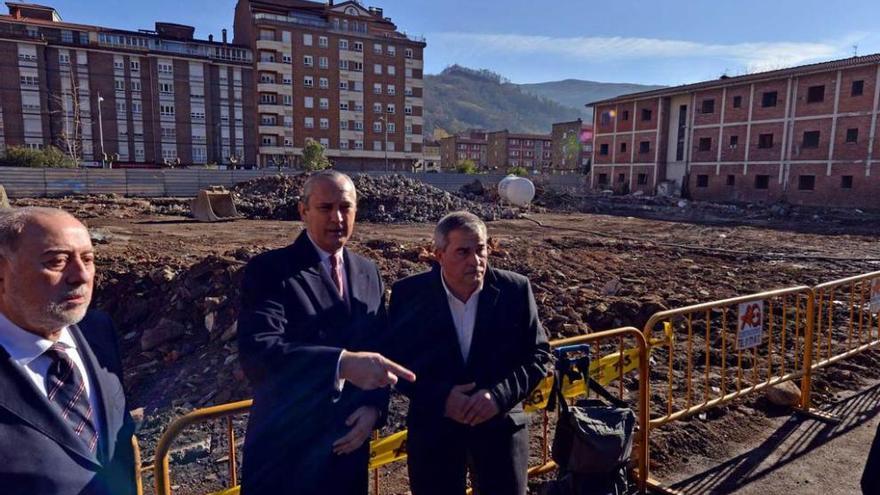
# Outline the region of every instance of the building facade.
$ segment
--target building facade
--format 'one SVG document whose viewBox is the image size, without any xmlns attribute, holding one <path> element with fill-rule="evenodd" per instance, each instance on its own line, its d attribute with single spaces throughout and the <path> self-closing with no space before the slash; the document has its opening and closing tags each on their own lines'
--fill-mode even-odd
<svg viewBox="0 0 880 495">
<path fill-rule="evenodd" d="M 739 202 L 768 202 L 785 201 L 793 204 L 876 208 L 879 190 L 877 120 L 880 97 L 880 54 L 876 54 L 712 81 L 628 95 L 589 104 L 594 108 L 595 143 L 591 186 L 652 194 L 659 188 L 683 191 L 693 199 Z"/>
<path fill-rule="evenodd" d="M 422 156 L 423 132 L 423 69 L 424 39 L 402 34 L 380 8 L 366 8 L 352 1 L 337 4 L 296 0 L 240 0 L 236 7 L 234 29 L 236 43 L 250 47 L 255 54 L 254 99 L 258 111 L 259 165 L 296 164 L 308 139 L 320 142 L 337 168 L 345 170 L 410 170 Z"/>
<path fill-rule="evenodd" d="M 592 156 L 593 125 L 583 123 L 580 118 L 574 121 L 553 124 L 551 133 L 552 143 L 552 158 L 551 173 L 584 173 L 589 170 Z"/>
<path fill-rule="evenodd" d="M 488 166 L 487 137 L 487 133 L 482 130 L 470 130 L 464 133 L 446 137 L 440 140 L 440 144 L 441 166 L 443 170 L 454 170 L 461 161 L 468 160 L 473 161 L 476 166 L 479 170 L 487 170 Z"/>
<path fill-rule="evenodd" d="M 489 132 L 487 136 L 488 168 L 495 171 L 506 171 L 512 167 L 524 167 L 530 172 L 549 172 L 552 164 L 552 139 L 550 135 L 530 134 L 517 134 L 504 131 Z"/>
<path fill-rule="evenodd" d="M 0 15 L 0 63 L 5 75 L 0 91 L 0 154 L 13 145 L 39 149 L 51 144 L 79 157 L 86 165 L 112 161 L 118 166 L 156 166 L 176 164 L 255 163 L 257 155 L 255 128 L 245 125 L 257 116 L 249 94 L 254 94 L 251 50 L 247 47 L 193 38 L 193 27 L 157 22 L 154 30 L 128 31 L 63 22 L 56 9 L 39 5 L 8 2 L 9 15 Z"/>
</svg>

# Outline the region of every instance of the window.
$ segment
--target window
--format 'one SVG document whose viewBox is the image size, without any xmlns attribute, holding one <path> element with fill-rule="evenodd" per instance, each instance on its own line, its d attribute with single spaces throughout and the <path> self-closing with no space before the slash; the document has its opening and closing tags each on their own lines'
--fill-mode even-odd
<svg viewBox="0 0 880 495">
<path fill-rule="evenodd" d="M 374 54 L 382 55 L 381 54 L 383 53 L 383 47 L 382 45 L 378 43 L 374 43 L 373 48 Z"/>
<path fill-rule="evenodd" d="M 173 93 L 174 91 L 173 84 L 171 83 L 159 83 L 159 92 L 162 93 Z"/>
<path fill-rule="evenodd" d="M 773 133 L 768 133 L 766 134 L 759 134 L 758 148 L 763 149 L 768 149 L 773 147 Z"/>
<path fill-rule="evenodd" d="M 816 103 L 824 101 L 825 85 L 818 85 L 816 86 L 812 86 L 808 88 L 807 101 L 809 103 Z"/>
<path fill-rule="evenodd" d="M 22 86 L 39 86 L 39 80 L 37 76 L 21 75 L 20 78 L 20 82 Z"/>
<path fill-rule="evenodd" d="M 374 74 L 379 75 L 383 74 L 382 73 L 382 65 L 380 64 L 374 64 Z"/>
<path fill-rule="evenodd" d="M 851 91 L 851 95 L 853 97 L 862 95 L 864 90 L 864 80 L 857 80 L 852 82 Z"/>
<path fill-rule="evenodd" d="M 608 175 L 604 173 L 600 173 L 598 177 L 598 183 L 601 185 L 607 185 L 608 183 Z"/>
<path fill-rule="evenodd" d="M 405 67 L 405 77 L 408 78 L 412 78 L 413 76 L 412 68 L 407 67 L 406 69 Z"/>
<path fill-rule="evenodd" d="M 395 46 L 391 45 L 388 45 L 386 48 L 386 53 L 390 56 L 395 56 L 396 54 L 396 50 Z"/>
<path fill-rule="evenodd" d="M 62 42 L 65 43 L 73 43 L 73 32 L 69 30 L 63 30 L 61 33 Z"/>
<path fill-rule="evenodd" d="M 357 102 L 357 100 L 354 104 L 354 111 L 357 112 L 363 112 L 364 109 L 363 104 L 362 102 Z"/>
<path fill-rule="evenodd" d="M 355 140 L 354 145 L 354 149 L 359 150 L 363 149 L 363 141 L 361 140 Z"/>
<path fill-rule="evenodd" d="M 627 151 L 627 143 L 625 142 L 621 142 L 620 145 L 620 152 L 623 153 Z"/>
<path fill-rule="evenodd" d="M 340 81 L 339 84 L 339 89 L 342 90 L 348 90 L 349 88 L 349 86 L 348 81 Z"/>
<path fill-rule="evenodd" d="M 126 111 L 126 105 L 125 101 L 117 101 L 116 103 L 116 107 L 117 113 L 125 113 Z"/>
<path fill-rule="evenodd" d="M 70 58 L 68 54 L 62 54 L 59 54 L 59 64 L 66 65 L 70 63 Z"/>
<path fill-rule="evenodd" d="M 626 177 L 625 173 L 619 173 L 617 177 L 617 181 L 618 183 L 622 183 L 626 181 Z"/>
<path fill-rule="evenodd" d="M 303 83 L 304 87 L 309 88 L 313 88 L 314 86 L 314 81 L 312 76 L 305 76 L 304 79 Z"/>
<path fill-rule="evenodd" d="M 264 146 L 274 146 L 276 141 L 276 136 L 265 135 L 261 135 L 261 144 Z"/>
<path fill-rule="evenodd" d="M 329 79 L 322 76 L 319 80 L 319 87 L 322 89 L 328 89 L 329 87 Z"/>
<path fill-rule="evenodd" d="M 125 87 L 125 81 L 121 79 L 118 79 L 114 81 L 115 85 L 115 90 L 120 91 L 124 91 Z"/>
<path fill-rule="evenodd" d="M 329 58 L 321 56 L 323 57 L 319 57 L 319 68 L 326 69 L 329 67 L 328 59 Z"/>
<path fill-rule="evenodd" d="M 733 108 L 741 108 L 742 104 L 742 96 L 734 96 L 733 99 L 732 104 Z"/>
<path fill-rule="evenodd" d="M 140 66 L 139 61 L 130 61 L 130 70 L 133 71 L 139 71 Z"/>
<path fill-rule="evenodd" d="M 376 151 L 381 151 L 382 149 L 382 141 L 373 141 L 373 150 Z"/>
<path fill-rule="evenodd" d="M 338 43 L 340 51 L 341 50 L 348 50 L 349 46 L 348 40 L 346 39 L 340 39 Z"/>
<path fill-rule="evenodd" d="M 726 178 L 726 185 L 729 186 L 734 186 L 735 184 L 735 175 L 731 174 L 728 174 Z"/>
<path fill-rule="evenodd" d="M 284 105 L 292 105 L 292 95 L 282 95 L 282 100 Z M 272 100 L 273 104 L 275 100 L 274 96 L 276 95 L 272 95 Z"/>
<path fill-rule="evenodd" d="M 404 56 L 408 59 L 412 59 L 413 57 L 413 49 L 409 48 L 407 48 L 406 47 Z"/>
<path fill-rule="evenodd" d="M 639 153 L 642 154 L 649 153 L 650 149 L 650 142 L 648 141 L 641 141 L 639 144 Z"/>
<path fill-rule="evenodd" d="M 124 68 L 124 63 L 121 61 L 114 61 L 114 69 L 121 70 L 125 69 Z"/>
<path fill-rule="evenodd" d="M 644 121 L 650 121 L 652 118 L 652 111 L 649 109 L 642 109 L 641 114 L 641 120 Z"/>
<path fill-rule="evenodd" d="M 266 114 L 262 114 L 260 120 L 261 125 L 272 126 L 276 125 L 277 121 L 277 119 L 276 115 Z"/>
<path fill-rule="evenodd" d="M 267 29 L 260 29 L 259 34 L 259 40 L 274 41 L 275 39 L 275 33 L 273 30 Z"/>
<path fill-rule="evenodd" d="M 304 120 L 304 124 L 305 128 L 309 129 L 314 128 L 314 118 L 312 117 L 305 117 Z"/>
<path fill-rule="evenodd" d="M 160 110 L 160 115 L 163 116 L 174 116 L 175 112 L 174 107 L 173 105 L 161 105 L 159 106 Z"/>
<path fill-rule="evenodd" d="M 412 115 L 413 113 L 413 109 L 411 105 L 405 105 L 404 109 L 404 113 L 407 115 Z"/>
<path fill-rule="evenodd" d="M 629 120 L 629 112 L 628 110 L 624 110 L 622 113 L 622 120 L 625 121 Z"/>
<path fill-rule="evenodd" d="M 815 189 L 815 175 L 800 175 L 798 178 L 798 189 L 801 190 L 810 190 L 810 191 Z"/>
<path fill-rule="evenodd" d="M 319 47 L 321 47 L 325 48 L 329 46 L 329 42 L 327 37 L 325 36 L 320 36 L 319 39 Z"/>
<path fill-rule="evenodd" d="M 303 62 L 305 67 L 312 67 L 313 65 L 313 57 L 310 55 L 305 55 L 303 58 Z"/>
<path fill-rule="evenodd" d="M 382 112 L 382 104 L 380 103 L 374 103 L 373 106 L 373 112 L 379 114 L 383 113 Z"/>
<path fill-rule="evenodd" d="M 396 70 L 395 66 L 391 65 L 388 65 L 387 68 L 387 74 L 390 75 L 396 75 Z"/>
<path fill-rule="evenodd" d="M 805 131 L 803 134 L 802 149 L 809 149 L 818 148 L 819 144 L 820 136 L 820 131 Z"/>
<path fill-rule="evenodd" d="M 396 124 L 392 122 L 389 122 L 386 127 L 387 127 L 387 133 L 392 134 L 396 132 Z"/>
<path fill-rule="evenodd" d="M 708 175 L 697 175 L 697 179 L 696 184 L 698 188 L 704 188 L 708 187 L 708 179 L 709 179 Z"/>
<path fill-rule="evenodd" d="M 310 96 L 306 96 L 308 97 L 304 97 L 304 108 L 314 108 L 314 98 Z"/>
<path fill-rule="evenodd" d="M 609 153 L 609 146 L 607 143 L 603 143 L 600 145 L 600 149 L 599 154 L 603 156 L 607 156 Z"/>
<path fill-rule="evenodd" d="M 141 82 L 139 81 L 131 81 L 130 83 L 130 87 L 132 91 L 141 91 Z"/>
<path fill-rule="evenodd" d="M 775 107 L 777 104 L 777 91 L 772 91 L 770 92 L 764 92 L 762 95 L 762 107 L 766 108 L 767 107 Z"/>
<path fill-rule="evenodd" d="M 738 135 L 731 135 L 729 138 L 729 146 L 732 150 L 738 146 Z"/>
<path fill-rule="evenodd" d="M 348 60 L 339 60 L 339 69 L 342 70 L 348 70 L 349 67 Z"/>
<path fill-rule="evenodd" d="M 857 143 L 858 141 L 859 128 L 851 128 L 846 130 L 846 142 L 849 143 Z"/>
<path fill-rule="evenodd" d="M 282 54 L 282 62 L 287 63 L 292 63 L 292 57 L 290 54 L 284 53 L 286 54 Z"/>
<path fill-rule="evenodd" d="M 349 127 L 348 122 L 347 120 L 344 120 L 340 121 L 340 129 L 343 130 L 347 130 Z"/>
<path fill-rule="evenodd" d="M 713 99 L 707 99 L 702 101 L 701 112 L 701 113 L 708 114 L 714 113 L 714 106 L 715 100 Z"/>
<path fill-rule="evenodd" d="M 353 61 L 349 63 L 350 70 L 357 72 L 362 72 L 363 70 L 363 63 L 359 62 L 353 62 Z"/>
<path fill-rule="evenodd" d="M 770 176 L 761 174 L 763 175 L 755 175 L 755 189 L 765 190 L 769 188 L 769 184 Z"/>
<path fill-rule="evenodd" d="M 354 124 L 354 130 L 357 131 L 362 131 L 363 129 L 363 122 L 361 121 L 355 121 Z"/>
<path fill-rule="evenodd" d="M 386 113 L 391 114 L 395 114 L 396 112 L 396 108 L 395 104 L 387 104 L 386 109 Z"/>
<path fill-rule="evenodd" d="M 320 118 L 319 121 L 319 125 L 320 129 L 329 129 L 329 119 L 327 118 Z"/>
<path fill-rule="evenodd" d="M 313 44 L 313 38 L 312 34 L 303 34 L 303 44 L 306 46 L 312 46 Z"/>
<path fill-rule="evenodd" d="M 329 99 L 327 98 L 320 98 L 319 103 L 319 108 L 322 109 L 329 109 Z"/>
<path fill-rule="evenodd" d="M 260 103 L 267 104 L 275 104 L 276 102 L 276 95 L 271 93 L 260 93 Z M 285 103 L 289 104 L 291 102 L 287 101 Z M 288 96 L 290 95 L 286 95 L 284 96 Z"/>
<path fill-rule="evenodd" d="M 363 51 L 363 43 L 361 42 L 354 42 L 352 46 L 354 51 L 361 52 Z"/>
<path fill-rule="evenodd" d="M 711 149 L 711 141 L 712 141 L 710 137 L 700 137 L 698 147 L 699 151 L 710 151 Z"/>
<path fill-rule="evenodd" d="M 843 175 L 845 176 L 841 176 L 841 188 L 844 189 L 852 189 L 853 185 L 853 176 L 851 175 Z"/>
<path fill-rule="evenodd" d="M 390 95 L 396 95 L 396 89 L 395 85 L 387 85 L 387 94 Z"/>
<path fill-rule="evenodd" d="M 377 133 L 381 133 L 382 131 L 382 123 L 380 122 L 374 122 L 373 125 L 373 132 Z"/>
<path fill-rule="evenodd" d="M 133 114 L 141 114 L 142 112 L 142 104 L 138 102 L 132 102 L 131 106 L 131 110 Z"/>
<path fill-rule="evenodd" d="M 161 73 L 169 74 L 173 73 L 173 69 L 172 65 L 168 64 L 159 63 L 158 66 L 158 72 Z"/>
<path fill-rule="evenodd" d="M 375 94 L 382 94 L 382 85 L 379 83 L 374 83 L 373 88 L 374 95 Z"/>
</svg>

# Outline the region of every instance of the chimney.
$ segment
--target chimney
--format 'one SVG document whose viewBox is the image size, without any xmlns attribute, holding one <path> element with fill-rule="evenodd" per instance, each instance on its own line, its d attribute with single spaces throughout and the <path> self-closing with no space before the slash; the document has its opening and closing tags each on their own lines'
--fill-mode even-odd
<svg viewBox="0 0 880 495">
<path fill-rule="evenodd" d="M 227 29 L 223 28 L 221 32 L 222 34 L 222 41 L 225 45 L 227 42 Z"/>
<path fill-rule="evenodd" d="M 209 34 L 208 36 L 208 40 L 209 42 L 213 42 L 213 34 Z"/>
<path fill-rule="evenodd" d="M 328 0 L 328 5 L 329 7 L 333 7 L 334 5 L 334 0 Z"/>
</svg>

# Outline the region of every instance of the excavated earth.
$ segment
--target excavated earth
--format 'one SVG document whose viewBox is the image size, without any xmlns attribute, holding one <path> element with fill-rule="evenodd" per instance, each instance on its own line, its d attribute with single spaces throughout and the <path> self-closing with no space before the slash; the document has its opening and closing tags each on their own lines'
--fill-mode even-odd
<svg viewBox="0 0 880 495">
<path fill-rule="evenodd" d="M 572 206 L 572 198 L 563 198 L 565 209 L 611 212 L 618 208 L 639 218 L 590 213 L 543 213 L 489 222 L 492 249 L 489 263 L 527 275 L 533 283 L 541 318 L 552 339 L 623 326 L 642 327 L 653 313 L 664 309 L 799 284 L 811 285 L 880 268 L 877 222 L 851 222 L 849 217 L 780 215 L 767 209 L 736 210 L 669 203 L 597 198 Z M 235 337 L 238 294 L 243 267 L 254 254 L 291 243 L 302 227 L 300 221 L 247 219 L 203 225 L 186 217 L 186 202 L 175 200 L 145 200 L 111 197 L 16 200 L 15 205 L 36 204 L 62 207 L 80 216 L 89 225 L 100 258 L 96 305 L 114 316 L 123 350 L 130 407 L 143 415 L 139 435 L 144 461 L 151 464 L 158 437 L 171 420 L 192 409 L 249 398 L 250 388 L 239 367 Z M 765 432 L 781 410 L 757 394 L 701 415 L 665 426 L 652 435 L 652 465 L 660 476 L 700 459 L 724 459 L 733 444 Z M 380 196 L 358 227 L 351 248 L 378 262 L 386 284 L 428 267 L 432 221 L 445 211 L 477 204 L 452 195 L 428 210 L 410 201 L 401 210 Z M 221 421 L 189 428 L 178 440 L 171 458 L 174 494 L 203 494 L 223 488 L 228 479 L 227 435 Z M 878 356 L 871 351 L 816 373 L 817 405 L 833 400 L 838 393 L 858 390 L 880 374 Z M 407 494 L 405 464 L 398 463 L 381 469 L 382 494 Z M 249 196 L 235 198 L 241 210 L 264 208 L 260 216 L 272 219 L 285 199 L 256 206 L 254 197 L 269 194 L 258 187 Z M 402 427 L 405 399 L 394 397 L 387 434 Z M 540 419 L 533 420 L 533 465 L 540 460 Z M 247 415 L 235 418 L 236 438 L 240 445 Z M 626 379 L 627 397 L 634 398 L 635 380 Z M 402 210 L 413 216 L 399 223 L 393 215 Z M 487 219 L 514 215 L 490 215 L 494 211 L 484 204 Z M 146 475 L 147 493 L 151 493 L 152 476 Z M 531 484 L 537 494 L 539 480 Z"/>
</svg>

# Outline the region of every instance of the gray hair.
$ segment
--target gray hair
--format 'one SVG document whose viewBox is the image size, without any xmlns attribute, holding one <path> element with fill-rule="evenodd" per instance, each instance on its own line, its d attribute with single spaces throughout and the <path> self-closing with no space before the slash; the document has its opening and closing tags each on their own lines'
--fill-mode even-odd
<svg viewBox="0 0 880 495">
<path fill-rule="evenodd" d="M 487 229 L 485 224 L 478 216 L 466 211 L 457 211 L 445 215 L 437 224 L 434 231 L 434 245 L 436 249 L 445 250 L 448 244 L 448 237 L 451 232 L 457 230 L 461 230 L 478 235 L 484 241 L 487 237 Z"/>
<path fill-rule="evenodd" d="M 320 181 L 328 181 L 336 183 L 345 183 L 350 186 L 357 196 L 357 192 L 354 183 L 351 178 L 347 175 L 338 171 L 330 169 L 326 169 L 312 174 L 308 177 L 303 186 L 301 201 L 303 204 L 308 205 L 312 190 L 315 184 Z"/>
<path fill-rule="evenodd" d="M 58 208 L 36 207 L 30 207 L 0 209 L 0 256 L 5 257 L 9 257 L 15 253 L 19 245 L 21 234 L 26 226 L 37 217 L 42 216 L 46 216 L 69 215 L 70 214 Z"/>
</svg>

